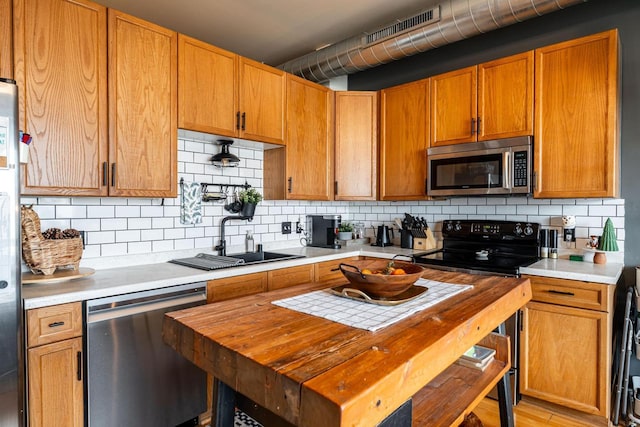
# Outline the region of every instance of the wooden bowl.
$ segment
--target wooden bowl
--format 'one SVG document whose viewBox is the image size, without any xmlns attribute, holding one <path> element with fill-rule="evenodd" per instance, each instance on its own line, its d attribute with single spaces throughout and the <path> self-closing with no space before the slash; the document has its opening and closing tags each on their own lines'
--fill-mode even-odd
<svg viewBox="0 0 640 427">
<path fill-rule="evenodd" d="M 412 263 L 399 261 L 393 261 L 393 268 L 402 268 L 406 274 L 397 275 L 389 274 L 363 274 L 362 271 L 367 269 L 373 272 L 380 271 L 389 265 L 390 260 L 361 260 L 357 261 L 351 261 L 347 264 L 342 262 L 339 266 L 340 270 L 350 283 L 352 287 L 361 291 L 374 298 L 386 298 L 395 296 L 400 294 L 408 289 L 423 275 L 424 267 Z"/>
</svg>

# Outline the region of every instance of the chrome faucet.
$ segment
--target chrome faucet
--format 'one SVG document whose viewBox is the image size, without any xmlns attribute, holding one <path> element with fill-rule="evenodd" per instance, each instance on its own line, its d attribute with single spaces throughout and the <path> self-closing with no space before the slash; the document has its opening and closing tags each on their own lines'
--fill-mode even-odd
<svg viewBox="0 0 640 427">
<path fill-rule="evenodd" d="M 254 218 L 251 216 L 245 216 L 239 215 L 237 216 L 227 216 L 222 219 L 220 225 L 220 233 L 221 239 L 219 245 L 215 246 L 214 250 L 218 251 L 218 255 L 222 256 L 226 256 L 226 249 L 225 230 L 225 226 L 227 221 L 232 220 L 246 220 L 250 221 Z"/>
</svg>

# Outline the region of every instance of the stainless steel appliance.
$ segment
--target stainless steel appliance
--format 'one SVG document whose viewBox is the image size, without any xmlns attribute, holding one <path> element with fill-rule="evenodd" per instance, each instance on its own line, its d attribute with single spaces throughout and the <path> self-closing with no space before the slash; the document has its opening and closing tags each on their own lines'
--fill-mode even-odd
<svg viewBox="0 0 640 427">
<path fill-rule="evenodd" d="M 458 271 L 473 274 L 494 275 L 518 277 L 520 267 L 528 266 L 540 259 L 539 223 L 481 220 L 445 220 L 442 227 L 443 241 L 442 250 L 432 253 L 414 255 L 415 262 L 434 268 L 450 271 Z M 510 371 L 511 393 L 515 405 L 519 399 L 518 371 L 519 367 L 519 352 L 520 312 L 506 320 L 503 332 L 511 337 L 512 367 Z"/>
<path fill-rule="evenodd" d="M 377 231 L 375 235 L 377 241 L 371 245 L 373 246 L 377 246 L 381 247 L 392 246 L 393 229 L 385 225 L 377 226 Z"/>
<path fill-rule="evenodd" d="M 306 222 L 307 231 L 306 240 L 306 245 L 308 246 L 339 249 L 341 246 L 338 242 L 338 229 L 341 223 L 341 215 L 306 215 Z"/>
<path fill-rule="evenodd" d="M 532 193 L 532 147 L 531 136 L 506 139 L 436 147 L 427 149 L 428 165 L 427 191 L 429 196 L 462 196 L 485 195 L 525 195 Z"/>
<path fill-rule="evenodd" d="M 165 313 L 206 303 L 206 283 L 195 283 L 92 300 L 86 301 L 87 407 L 88 426 L 94 427 L 198 425 L 194 419 L 206 410 L 206 373 L 192 364 L 163 342 L 162 333 L 163 318 Z"/>
<path fill-rule="evenodd" d="M 0 427 L 24 426 L 24 365 L 22 349 L 22 309 L 20 273 L 21 248 L 20 244 L 19 191 L 19 169 L 18 130 L 17 87 L 14 81 L 0 78 Z"/>
</svg>

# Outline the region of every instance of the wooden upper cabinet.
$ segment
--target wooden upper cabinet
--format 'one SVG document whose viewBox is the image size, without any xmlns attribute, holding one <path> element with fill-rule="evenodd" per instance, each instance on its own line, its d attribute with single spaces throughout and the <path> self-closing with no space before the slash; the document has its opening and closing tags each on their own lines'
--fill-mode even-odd
<svg viewBox="0 0 640 427">
<path fill-rule="evenodd" d="M 531 135 L 533 134 L 534 58 L 533 50 L 524 53 L 488 62 L 478 65 L 477 140 L 481 141 Z"/>
<path fill-rule="evenodd" d="M 378 101 L 377 92 L 351 91 L 353 92 L 335 92 L 335 200 L 377 200 L 377 151 L 378 147 L 377 124 Z"/>
<path fill-rule="evenodd" d="M 109 135 L 110 139 L 109 152 L 111 173 L 110 194 L 116 196 L 175 197 L 177 193 L 177 33 L 110 8 L 108 15 L 109 21 Z"/>
<path fill-rule="evenodd" d="M 462 69 L 431 77 L 431 146 L 435 146 L 471 142 L 476 140 L 477 80 L 477 66 Z"/>
<path fill-rule="evenodd" d="M 379 151 L 380 165 L 379 180 L 380 200 L 421 200 L 426 199 L 426 180 L 427 176 L 426 151 L 429 145 L 429 78 L 410 83 L 385 89 L 380 92 L 380 146 Z"/>
<path fill-rule="evenodd" d="M 0 16 L 0 77 L 12 79 L 14 77 L 13 68 L 13 19 L 12 8 L 13 10 L 12 0 L 0 0 L 0 10 L 4 11 Z"/>
<path fill-rule="evenodd" d="M 617 29 L 541 48 L 535 51 L 535 99 L 534 166 L 536 175 L 534 197 L 547 198 L 617 197 L 619 193 L 618 92 L 618 38 Z"/>
<path fill-rule="evenodd" d="M 533 84 L 534 58 L 533 51 L 507 57 L 432 77 L 431 110 L 432 129 L 431 146 L 447 145 L 530 135 L 533 135 Z"/>
<path fill-rule="evenodd" d="M 286 80 L 284 71 L 241 57 L 240 62 L 240 83 L 239 87 L 240 99 L 240 109 L 239 113 L 240 129 L 239 137 L 254 140 L 279 144 L 283 144 L 285 136 L 285 110 Z"/>
<path fill-rule="evenodd" d="M 284 72 L 192 38 L 180 34 L 178 54 L 179 103 L 178 110 L 178 127 L 212 134 L 253 140 L 283 145 L 285 137 L 285 109 L 286 81 Z"/>
<path fill-rule="evenodd" d="M 292 75 L 287 75 L 287 129 L 286 152 L 286 199 L 305 200 L 333 200 L 333 155 L 334 151 L 333 136 L 333 107 L 334 103 L 333 92 L 328 88 Z"/>
<path fill-rule="evenodd" d="M 22 193 L 28 195 L 46 195 L 101 196 L 107 194 L 107 186 L 103 179 L 103 166 L 107 160 L 107 13 L 103 6 L 85 0 L 16 0 L 14 4 L 15 77 L 19 87 L 20 128 L 34 137 L 29 152 L 29 159 L 24 175 Z"/>
<path fill-rule="evenodd" d="M 233 137 L 237 136 L 238 88 L 236 82 L 238 71 L 238 55 L 181 34 L 178 34 L 178 128 Z"/>
</svg>

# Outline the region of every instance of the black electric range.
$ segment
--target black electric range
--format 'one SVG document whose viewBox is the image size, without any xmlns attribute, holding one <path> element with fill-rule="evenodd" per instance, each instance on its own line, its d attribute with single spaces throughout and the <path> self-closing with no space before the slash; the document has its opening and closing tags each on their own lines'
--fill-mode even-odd
<svg viewBox="0 0 640 427">
<path fill-rule="evenodd" d="M 540 259 L 539 238 L 539 224 L 527 222 L 484 220 L 445 220 L 443 224 L 442 232 L 443 236 L 443 248 L 437 252 L 414 255 L 415 262 L 433 268 L 479 274 L 496 274 L 508 276 L 519 276 L 519 267 L 528 266 Z"/>
</svg>

